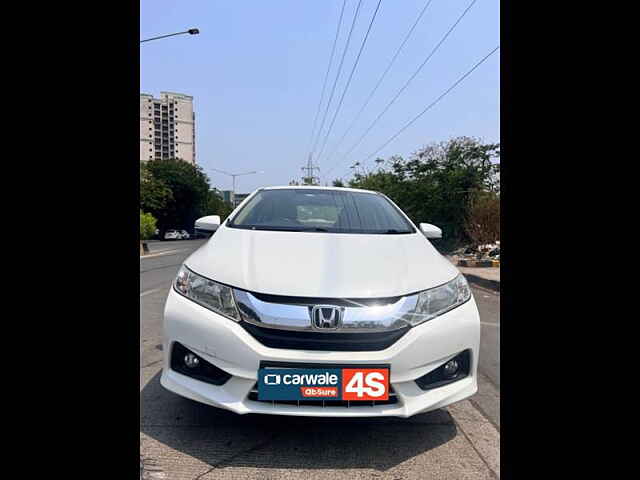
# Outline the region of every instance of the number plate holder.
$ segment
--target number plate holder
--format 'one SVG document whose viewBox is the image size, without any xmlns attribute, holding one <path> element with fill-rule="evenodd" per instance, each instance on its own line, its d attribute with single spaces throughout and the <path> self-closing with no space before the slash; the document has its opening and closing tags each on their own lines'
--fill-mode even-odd
<svg viewBox="0 0 640 480">
<path fill-rule="evenodd" d="M 351 365 L 336 365 L 300 364 L 281 362 L 261 362 L 259 370 L 257 387 L 259 400 L 287 401 L 294 400 L 333 400 L 366 401 L 380 401 L 389 399 L 389 381 L 390 365 L 369 365 L 365 364 Z"/>
</svg>

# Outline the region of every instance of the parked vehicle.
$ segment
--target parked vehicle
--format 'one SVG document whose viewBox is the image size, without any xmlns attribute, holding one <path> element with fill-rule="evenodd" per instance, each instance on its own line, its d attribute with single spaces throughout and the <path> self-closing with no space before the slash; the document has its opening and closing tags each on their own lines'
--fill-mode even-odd
<svg viewBox="0 0 640 480">
<path fill-rule="evenodd" d="M 255 191 L 240 210 L 220 224 L 219 217 L 203 217 L 197 221 L 198 228 L 217 232 L 184 262 L 169 293 L 164 312 L 164 359 L 161 383 L 166 389 L 196 401 L 238 413 L 340 417 L 388 416 L 407 417 L 461 401 L 476 393 L 481 318 L 470 289 L 462 274 L 432 246 L 429 239 L 442 237 L 440 228 L 424 222 L 417 227 L 389 198 L 377 192 L 335 187 L 291 186 L 264 188 Z"/>
<path fill-rule="evenodd" d="M 181 233 L 181 237 L 183 240 L 188 239 L 190 239 L 190 234 L 185 230 L 181 230 L 180 233 Z"/>
<path fill-rule="evenodd" d="M 164 239 L 167 240 L 179 240 L 183 237 L 182 236 L 180 232 L 174 229 L 170 229 L 165 232 Z"/>
</svg>

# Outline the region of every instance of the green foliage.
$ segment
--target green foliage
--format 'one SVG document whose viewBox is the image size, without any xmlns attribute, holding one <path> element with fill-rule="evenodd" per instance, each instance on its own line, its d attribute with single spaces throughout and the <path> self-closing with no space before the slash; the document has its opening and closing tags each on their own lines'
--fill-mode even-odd
<svg viewBox="0 0 640 480">
<path fill-rule="evenodd" d="M 445 142 L 431 144 L 417 151 L 407 161 L 398 156 L 391 157 L 387 162 L 390 166 L 386 168 L 382 167 L 383 162 L 378 162 L 379 168 L 375 173 L 357 174 L 350 182 L 351 187 L 379 191 L 385 194 L 400 206 L 415 223 L 426 222 L 435 224 L 443 229 L 443 239 L 438 242 L 441 249 L 448 250 L 471 240 L 465 225 L 467 219 L 471 200 L 477 192 L 490 191 L 499 196 L 499 165 L 492 164 L 492 159 L 499 158 L 499 144 L 483 144 L 480 140 L 467 137 L 458 137 Z"/>
<path fill-rule="evenodd" d="M 214 190 L 210 190 L 207 201 L 206 211 L 205 215 L 219 215 L 221 222 L 224 221 L 233 210 L 232 204 L 223 200 Z"/>
<path fill-rule="evenodd" d="M 333 182 L 333 186 L 336 187 L 343 187 L 345 186 L 343 181 L 341 180 L 343 179 L 335 179 Z"/>
<path fill-rule="evenodd" d="M 146 209 L 157 218 L 158 228 L 162 235 L 166 229 L 173 228 L 191 230 L 196 219 L 206 214 L 208 205 L 210 185 L 207 177 L 199 166 L 177 159 L 165 159 L 161 160 L 149 160 L 144 167 L 144 174 L 148 176 L 144 181 L 141 177 L 141 205 L 144 200 Z M 145 197 L 142 196 L 142 185 L 148 180 L 153 187 L 145 190 Z M 165 188 L 169 190 L 171 195 L 166 194 Z M 153 195 L 147 193 L 153 191 Z"/>
<path fill-rule="evenodd" d="M 173 195 L 171 189 L 163 182 L 152 175 L 147 166 L 141 162 L 140 167 L 140 209 L 147 211 L 160 211 L 166 207 L 168 203 L 173 200 Z"/>
<path fill-rule="evenodd" d="M 145 213 L 140 209 L 140 240 L 147 240 L 151 238 L 154 234 L 156 229 L 156 220 L 150 213 Z"/>
</svg>

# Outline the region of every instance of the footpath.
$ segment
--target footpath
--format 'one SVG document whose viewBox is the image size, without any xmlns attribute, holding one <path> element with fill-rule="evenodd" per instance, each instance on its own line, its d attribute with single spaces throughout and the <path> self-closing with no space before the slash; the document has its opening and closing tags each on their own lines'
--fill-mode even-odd
<svg viewBox="0 0 640 480">
<path fill-rule="evenodd" d="M 456 257 L 446 256 L 447 259 L 466 277 L 469 282 L 479 286 L 500 292 L 500 267 L 467 267 L 458 265 L 458 261 Z"/>
</svg>

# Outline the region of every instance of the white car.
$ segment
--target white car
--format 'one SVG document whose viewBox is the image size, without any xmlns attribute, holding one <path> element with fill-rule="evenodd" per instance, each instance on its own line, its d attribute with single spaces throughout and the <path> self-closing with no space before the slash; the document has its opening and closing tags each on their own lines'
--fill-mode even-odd
<svg viewBox="0 0 640 480">
<path fill-rule="evenodd" d="M 174 229 L 170 229 L 165 232 L 164 239 L 167 240 L 178 240 L 182 239 L 182 236 L 180 232 Z"/>
<path fill-rule="evenodd" d="M 161 384 L 170 391 L 199 402 L 241 414 L 252 413 L 307 416 L 344 417 L 385 416 L 407 417 L 461 401 L 476 393 L 480 332 L 479 314 L 469 286 L 458 270 L 432 246 L 428 238 L 440 238 L 440 228 L 422 222 L 419 229 L 387 196 L 371 191 L 332 187 L 292 186 L 258 189 L 220 225 L 216 216 L 199 218 L 198 226 L 218 232 L 185 260 L 168 295 L 164 315 L 164 360 Z M 312 211 L 317 224 L 299 221 L 300 211 Z"/>
<path fill-rule="evenodd" d="M 190 239 L 190 235 L 186 230 L 182 230 L 180 231 L 181 237 L 181 239 L 185 240 L 186 239 Z"/>
</svg>

